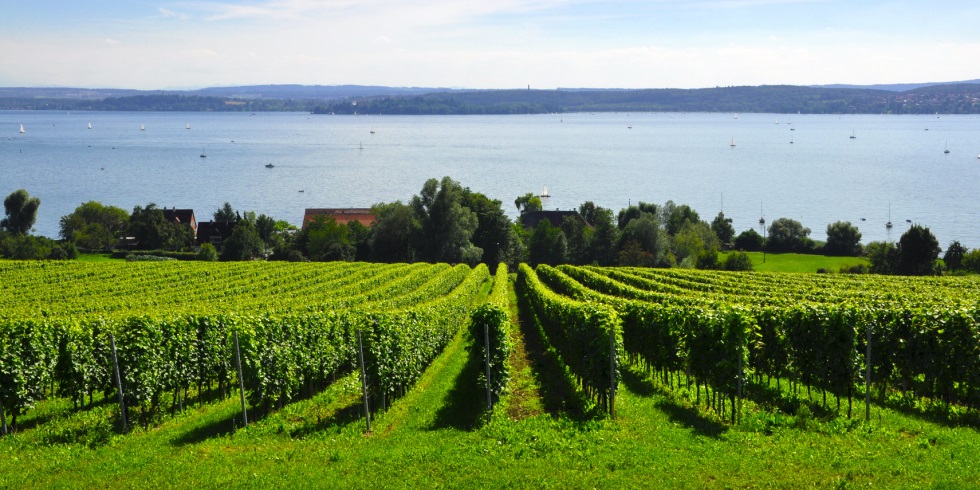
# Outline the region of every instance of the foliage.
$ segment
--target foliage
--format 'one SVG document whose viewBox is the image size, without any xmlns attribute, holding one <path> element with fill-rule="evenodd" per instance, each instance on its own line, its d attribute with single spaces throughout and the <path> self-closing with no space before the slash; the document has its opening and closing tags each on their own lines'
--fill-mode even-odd
<svg viewBox="0 0 980 490">
<path fill-rule="evenodd" d="M 541 219 L 528 238 L 527 248 L 528 250 L 528 261 L 532 264 L 546 264 L 555 265 L 566 262 L 567 254 L 567 241 L 561 228 L 553 227 L 548 219 Z"/>
<path fill-rule="evenodd" d="M 236 223 L 231 236 L 222 244 L 224 249 L 221 255 L 221 259 L 227 261 L 232 261 L 251 260 L 260 257 L 263 253 L 265 247 L 252 219 L 244 218 Z"/>
<path fill-rule="evenodd" d="M 636 205 L 632 205 L 625 209 L 620 210 L 617 216 L 617 225 L 620 230 L 624 229 L 629 222 L 640 217 L 644 213 L 650 214 L 656 216 L 658 215 L 658 206 L 655 204 L 646 203 L 641 201 Z"/>
<path fill-rule="evenodd" d="M 60 243 L 42 236 L 0 234 L 0 256 L 17 260 L 42 260 L 49 259 L 54 260 L 75 259 L 78 255 L 77 250 L 71 242 L 64 242 Z"/>
<path fill-rule="evenodd" d="M 733 219 L 725 217 L 724 212 L 720 212 L 711 222 L 711 227 L 718 239 L 723 244 L 731 244 L 735 236 L 735 230 L 732 225 Z"/>
<path fill-rule="evenodd" d="M 624 225 L 619 236 L 620 250 L 625 252 L 628 245 L 632 251 L 625 254 L 631 257 L 632 265 L 640 265 L 640 262 L 647 262 L 649 266 L 662 266 L 667 265 L 667 255 L 669 251 L 670 239 L 666 231 L 662 228 L 656 215 L 649 212 L 641 212 Z M 649 261 L 636 255 L 637 251 L 644 256 L 649 256 Z M 622 261 L 623 255 L 621 254 L 620 265 L 630 265 Z M 635 242 L 637 250 L 628 242 Z"/>
<path fill-rule="evenodd" d="M 130 217 L 126 210 L 113 206 L 107 206 L 95 201 L 88 201 L 79 206 L 71 213 L 60 218 L 60 236 L 65 240 L 73 242 L 78 246 L 88 250 L 111 250 L 125 233 Z"/>
<path fill-rule="evenodd" d="M 724 262 L 723 268 L 728 271 L 749 271 L 753 270 L 752 262 L 748 254 L 742 251 L 736 251 L 728 254 Z"/>
<path fill-rule="evenodd" d="M 512 259 L 511 254 L 513 243 L 517 238 L 514 233 L 511 221 L 502 208 L 502 201 L 495 199 L 491 199 L 481 193 L 471 191 L 468 187 L 463 192 L 463 205 L 477 215 L 477 226 L 471 238 L 472 245 L 484 251 L 479 261 L 489 266 L 503 262 L 507 262 Z"/>
<path fill-rule="evenodd" d="M 376 217 L 376 221 L 369 239 L 371 251 L 371 260 L 381 262 L 414 262 L 418 257 L 418 253 L 413 245 L 413 237 L 420 233 L 420 224 L 411 206 L 397 202 L 391 203 L 380 203 L 371 208 Z"/>
<path fill-rule="evenodd" d="M 856 226 L 847 221 L 838 221 L 827 226 L 827 239 L 822 251 L 827 255 L 842 256 L 856 256 L 860 255 L 862 251 L 860 243 L 861 239 L 861 234 Z"/>
<path fill-rule="evenodd" d="M 470 317 L 470 333 L 477 347 L 473 350 L 478 365 L 484 365 L 489 358 L 490 380 L 490 390 L 495 399 L 505 392 L 510 375 L 510 356 L 514 347 L 511 335 L 513 327 L 510 322 L 508 311 L 509 307 L 509 282 L 507 265 L 500 263 L 493 279 L 493 285 L 487 302 L 474 309 Z M 487 382 L 485 369 L 480 371 L 480 381 L 485 387 Z M 488 347 L 484 341 L 485 338 L 489 340 L 489 357 L 487 353 Z"/>
<path fill-rule="evenodd" d="M 948 269 L 953 270 L 957 270 L 962 267 L 964 258 L 969 251 L 958 241 L 953 240 L 947 248 L 943 257 L 943 261 Z"/>
<path fill-rule="evenodd" d="M 894 243 L 876 241 L 868 244 L 865 250 L 870 264 L 869 272 L 876 274 L 892 274 L 896 273 L 899 259 L 898 250 Z"/>
<path fill-rule="evenodd" d="M 174 251 L 189 249 L 193 244 L 193 232 L 189 225 L 169 222 L 165 218 L 162 209 L 158 208 L 153 202 L 144 207 L 135 206 L 130 216 L 128 227 L 128 234 L 134 237 L 142 249 L 160 249 Z"/>
<path fill-rule="evenodd" d="M 464 260 L 468 263 L 477 263 L 483 252 L 473 245 L 470 241 L 479 224 L 476 213 L 464 206 L 464 195 L 462 185 L 448 177 L 444 177 L 441 182 L 434 179 L 427 180 L 420 193 L 412 198 L 411 205 L 420 226 L 417 230 L 416 241 L 420 259 L 425 261 L 458 263 Z"/>
<path fill-rule="evenodd" d="M 717 257 L 719 249 L 719 241 L 709 225 L 702 221 L 689 221 L 685 220 L 683 225 L 674 236 L 673 243 L 674 254 L 678 261 L 683 262 L 686 258 L 692 266 L 703 269 L 711 269 L 716 267 Z"/>
<path fill-rule="evenodd" d="M 515 199 L 515 205 L 521 216 L 529 212 L 536 211 L 540 211 L 544 208 L 540 197 L 532 193 L 528 193 Z"/>
<path fill-rule="evenodd" d="M 660 218 L 667 232 L 670 236 L 674 236 L 684 227 L 685 223 L 697 223 L 701 221 L 698 213 L 689 206 L 685 204 L 677 205 L 672 201 L 668 200 L 660 209 Z"/>
<path fill-rule="evenodd" d="M 773 252 L 789 252 L 804 253 L 811 250 L 813 246 L 813 242 L 807 237 L 810 233 L 810 229 L 803 226 L 800 222 L 787 218 L 780 218 L 773 221 L 769 226 L 766 247 L 767 250 Z"/>
<path fill-rule="evenodd" d="M 0 229 L 4 230 L 17 235 L 25 235 L 30 232 L 36 219 L 38 209 L 40 205 L 40 199 L 36 197 L 31 197 L 27 191 L 23 189 L 18 189 L 7 196 L 4 200 L 4 207 L 6 218 L 0 220 Z"/>
<path fill-rule="evenodd" d="M 933 274 L 935 269 L 935 263 L 940 251 L 938 240 L 933 236 L 928 227 L 913 224 L 900 238 L 897 248 L 898 260 L 896 273 L 904 275 L 926 275 Z"/>
<path fill-rule="evenodd" d="M 734 249 L 739 250 L 752 252 L 757 251 L 762 251 L 764 247 L 764 237 L 753 229 L 748 229 L 739 234 L 734 243 Z"/>
<path fill-rule="evenodd" d="M 333 216 L 317 215 L 313 221 L 307 223 L 297 236 L 298 248 L 303 251 L 304 255 L 312 261 L 354 261 L 357 249 L 350 239 L 350 228 L 345 225 L 338 224 Z"/>
<path fill-rule="evenodd" d="M 213 245 L 209 243 L 202 244 L 198 253 L 198 260 L 212 262 L 218 261 L 219 255 L 217 251 Z"/>
</svg>

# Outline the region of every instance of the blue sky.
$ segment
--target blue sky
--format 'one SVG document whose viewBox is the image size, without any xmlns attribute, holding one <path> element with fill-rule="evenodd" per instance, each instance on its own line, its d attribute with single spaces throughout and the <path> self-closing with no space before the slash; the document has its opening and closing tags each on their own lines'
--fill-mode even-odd
<svg viewBox="0 0 980 490">
<path fill-rule="evenodd" d="M 930 82 L 980 78 L 979 1 L 753 0 L 401 0 L 118 1 L 0 1 L 0 86 L 66 86 L 164 89 L 257 84 L 361 84 L 482 88 L 554 87 L 693 88 L 731 85 Z"/>
</svg>

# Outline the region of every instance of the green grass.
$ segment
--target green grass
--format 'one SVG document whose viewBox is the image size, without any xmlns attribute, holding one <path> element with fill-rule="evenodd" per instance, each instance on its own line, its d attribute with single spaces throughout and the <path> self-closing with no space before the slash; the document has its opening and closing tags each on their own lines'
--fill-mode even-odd
<svg viewBox="0 0 980 490">
<path fill-rule="evenodd" d="M 862 264 L 868 265 L 867 259 L 860 257 L 840 257 L 790 253 L 779 254 L 756 252 L 746 252 L 751 259 L 755 271 L 780 272 L 808 272 L 812 273 L 822 268 L 835 273 L 839 271 L 842 266 L 850 266 Z M 720 254 L 720 261 L 724 261 L 726 254 Z"/>
<path fill-rule="evenodd" d="M 77 260 L 81 262 L 103 262 L 120 261 L 124 259 L 116 259 L 112 258 L 110 254 L 88 253 L 81 253 L 77 256 Z"/>
</svg>

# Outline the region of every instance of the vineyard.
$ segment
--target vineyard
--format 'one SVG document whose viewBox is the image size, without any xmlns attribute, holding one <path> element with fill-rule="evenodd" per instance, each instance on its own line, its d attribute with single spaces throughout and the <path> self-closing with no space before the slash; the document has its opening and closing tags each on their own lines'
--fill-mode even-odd
<svg viewBox="0 0 980 490">
<path fill-rule="evenodd" d="M 485 265 L 237 262 L 0 262 L 0 454 L 0 487 L 91 486 L 251 486 L 514 487 L 755 486 L 761 481 L 780 486 L 971 486 L 980 476 L 972 457 L 980 442 L 980 277 L 911 278 L 864 275 L 760 273 L 576 266 L 497 267 L 493 276 Z"/>
<path fill-rule="evenodd" d="M 472 302 L 490 277 L 486 265 L 475 268 L 442 264 L 309 264 L 239 263 L 215 265 L 184 263 L 71 264 L 65 263 L 5 263 L 0 268 L 0 422 L 4 432 L 17 425 L 17 418 L 39 400 L 52 396 L 69 397 L 76 407 L 92 403 L 96 393 L 108 398 L 122 384 L 122 399 L 145 427 L 169 404 L 171 411 L 185 405 L 193 392 L 199 400 L 214 390 L 225 397 L 236 382 L 236 342 L 240 342 L 241 379 L 251 405 L 265 411 L 316 391 L 355 368 L 358 359 L 357 336 L 362 337 L 366 385 L 381 404 L 405 392 L 466 320 Z M 113 355 L 118 357 L 119 380 L 114 379 Z"/>
<path fill-rule="evenodd" d="M 838 412 L 845 398 L 849 418 L 855 393 L 865 392 L 867 404 L 873 391 L 883 400 L 889 390 L 899 390 L 904 396 L 961 405 L 972 411 L 980 402 L 980 282 L 975 278 L 919 278 L 833 275 L 751 274 L 696 271 L 539 265 L 536 270 L 521 266 L 519 286 L 551 339 L 565 339 L 558 349 L 586 391 L 606 396 L 615 392 L 615 354 L 611 360 L 610 339 L 622 343 L 621 357 L 655 375 L 666 386 L 693 387 L 699 404 L 702 391 L 712 394 L 709 406 L 722 414 L 729 406 L 731 423 L 737 422 L 737 408 L 745 384 L 752 379 L 757 381 L 788 380 L 795 394 L 805 389 L 809 399 L 819 389 L 826 407 L 828 393 L 836 397 Z"/>
</svg>

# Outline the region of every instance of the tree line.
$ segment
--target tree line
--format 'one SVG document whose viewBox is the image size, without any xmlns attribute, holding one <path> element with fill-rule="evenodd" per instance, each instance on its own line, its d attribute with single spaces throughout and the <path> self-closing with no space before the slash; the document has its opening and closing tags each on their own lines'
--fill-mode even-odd
<svg viewBox="0 0 980 490">
<path fill-rule="evenodd" d="M 953 271 L 980 272 L 980 249 L 969 250 L 954 240 L 939 262 L 941 247 L 927 227 L 913 224 L 897 243 L 873 242 L 862 246 L 860 229 L 846 220 L 827 225 L 825 241 L 811 239 L 811 230 L 796 220 L 783 217 L 770 222 L 763 235 L 751 227 L 736 235 L 732 219 L 719 212 L 709 223 L 687 204 L 638 202 L 616 212 L 587 200 L 571 213 L 544 212 L 541 198 L 529 192 L 513 201 L 519 216 L 515 223 L 508 217 L 502 202 L 475 191 L 448 177 L 427 180 L 411 200 L 375 204 L 371 209 L 376 219 L 370 227 L 356 221 L 339 223 L 331 216 L 318 216 L 300 228 L 267 215 L 237 210 L 228 202 L 212 214 L 213 221 L 222 223 L 232 232 L 216 247 L 209 242 L 197 247 L 191 227 L 167 219 L 155 203 L 134 206 L 132 212 L 90 200 L 60 219 L 60 240 L 30 235 L 41 201 L 21 188 L 4 199 L 5 217 L 0 224 L 0 256 L 17 259 L 71 259 L 80 251 L 105 252 L 125 247 L 164 252 L 173 257 L 206 260 L 242 260 L 335 261 L 483 263 L 493 267 L 503 262 L 515 269 L 520 263 L 556 265 L 560 264 L 750 270 L 753 264 L 745 252 L 764 251 L 867 257 L 871 266 L 846 271 L 914 275 L 936 274 Z"/>
</svg>

